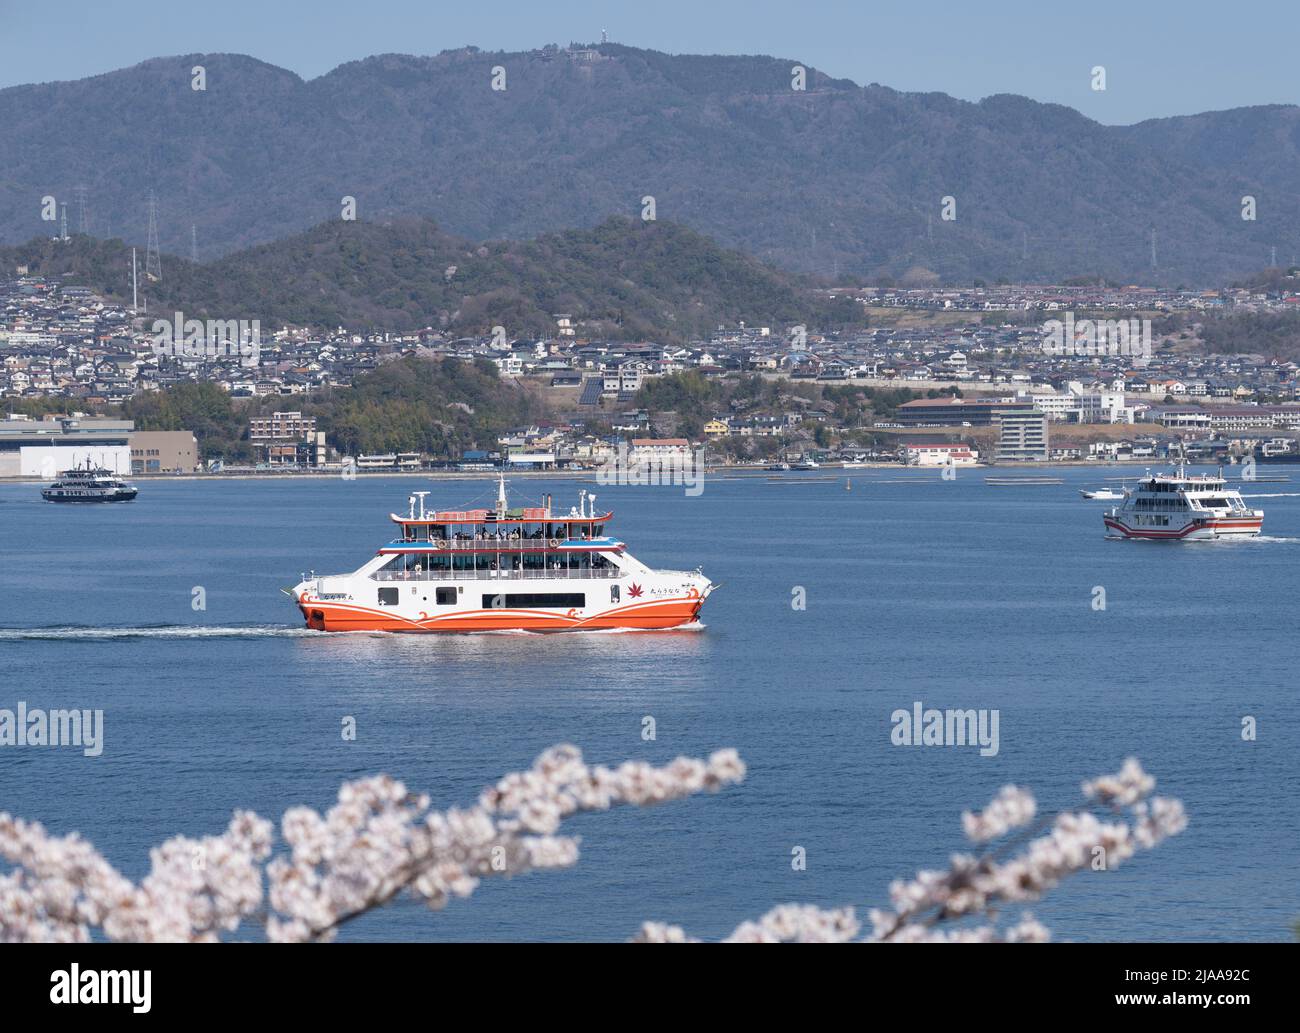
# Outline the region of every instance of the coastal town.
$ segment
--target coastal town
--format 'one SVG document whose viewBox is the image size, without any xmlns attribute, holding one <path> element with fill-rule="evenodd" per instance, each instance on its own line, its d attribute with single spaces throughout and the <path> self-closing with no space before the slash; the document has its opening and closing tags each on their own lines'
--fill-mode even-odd
<svg viewBox="0 0 1300 1033">
<path fill-rule="evenodd" d="M 850 293 L 868 315 L 867 327 L 853 331 L 735 324 L 683 345 L 593 339 L 572 314 L 556 313 L 553 335 L 515 339 L 501 332 L 462 338 L 432 328 L 410 333 L 283 327 L 248 341 L 200 322 L 193 340 L 159 348 L 157 313 L 137 312 L 80 286 L 20 274 L 0 284 L 0 477 L 49 474 L 51 441 L 65 442 L 79 461 L 76 443 L 94 429 L 98 463 L 131 474 L 317 470 L 349 466 L 359 471 L 533 469 L 601 466 L 623 449 L 633 463 L 701 455 L 709 465 L 798 466 L 881 463 L 936 465 L 1019 462 L 1286 461 L 1300 453 L 1300 361 L 1249 353 L 1210 353 L 1186 344 L 1206 312 L 1285 313 L 1300 310 L 1300 294 L 1287 289 L 1182 290 L 1111 286 L 875 287 L 826 289 L 832 294 Z M 545 415 L 450 455 L 418 449 L 349 453 L 308 413 L 313 400 L 403 357 L 490 363 L 502 381 L 524 385 L 544 402 Z M 118 410 L 133 399 L 189 384 L 211 384 L 247 411 L 244 455 L 226 457 L 188 429 L 137 428 Z M 688 374 L 715 385 L 757 378 L 775 388 L 760 397 L 726 398 L 694 420 L 650 404 L 644 388 Z"/>
</svg>

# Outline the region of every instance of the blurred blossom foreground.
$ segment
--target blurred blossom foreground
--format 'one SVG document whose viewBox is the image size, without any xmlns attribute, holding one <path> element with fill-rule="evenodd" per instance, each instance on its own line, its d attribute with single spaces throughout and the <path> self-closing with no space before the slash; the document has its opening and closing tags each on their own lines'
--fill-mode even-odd
<svg viewBox="0 0 1300 1033">
<path fill-rule="evenodd" d="M 286 811 L 280 827 L 288 849 L 272 857 L 273 824 L 249 811 L 236 812 L 224 834 L 199 840 L 177 836 L 151 852 L 151 872 L 137 885 L 120 875 L 91 845 L 75 834 L 53 838 L 40 826 L 0 814 L 0 854 L 17 868 L 0 879 L 0 941 L 87 941 L 93 928 L 113 941 L 215 941 L 247 920 L 263 924 L 270 940 L 296 942 L 331 940 L 341 925 L 407 891 L 437 910 L 453 896 L 469 896 L 483 877 L 574 865 L 578 856 L 577 839 L 555 835 L 563 819 L 579 811 L 604 810 L 619 803 L 649 805 L 740 782 L 746 769 L 734 750 L 720 750 L 706 761 L 680 758 L 661 768 L 629 761 L 614 770 L 586 765 L 576 747 L 561 745 L 544 752 L 527 772 L 507 775 L 468 808 L 431 813 L 428 800 L 385 774 L 343 784 L 335 805 L 324 816 L 305 806 Z"/>
<path fill-rule="evenodd" d="M 586 766 L 577 748 L 562 744 L 543 753 L 529 771 L 507 775 L 469 808 L 430 812 L 428 800 L 385 774 L 344 784 L 326 815 L 302 806 L 285 812 L 280 826 L 287 848 L 272 858 L 273 825 L 250 811 L 236 812 L 223 835 L 198 839 L 177 836 L 151 851 L 151 871 L 138 885 L 125 878 L 79 835 L 50 836 L 41 825 L 0 813 L 0 855 L 16 867 L 0 879 L 0 942 L 87 942 L 94 930 L 107 940 L 143 942 L 214 942 L 249 921 L 277 942 L 331 941 L 341 925 L 408 892 L 438 910 L 454 896 L 468 897 L 484 877 L 571 866 L 578 859 L 578 840 L 557 834 L 563 819 L 579 811 L 605 810 L 616 804 L 650 805 L 740 782 L 746 769 L 735 750 L 718 750 L 706 761 L 682 757 L 661 768 L 629 761 L 614 769 Z M 1058 814 L 1045 835 L 1027 841 L 1021 854 L 997 861 L 1013 842 L 982 856 L 956 855 L 946 872 L 919 872 L 914 882 L 891 885 L 893 912 L 871 912 L 872 940 L 1045 940 L 1048 932 L 1028 917 L 1006 929 L 996 927 L 998 905 L 1035 899 L 1066 875 L 1086 867 L 1102 871 L 1186 826 L 1179 801 L 1148 797 L 1155 782 L 1131 759 L 1119 774 L 1085 784 L 1083 792 L 1112 818 L 1105 822 L 1089 811 Z M 740 926 L 728 940 L 770 942 L 848 941 L 858 937 L 859 925 L 851 908 L 829 911 L 790 905 Z M 962 815 L 967 836 L 987 843 L 1033 821 L 1037 806 L 1028 791 L 1006 786 L 984 813 Z M 647 922 L 635 939 L 642 941 L 687 941 L 679 927 Z M 959 928 L 937 928 L 958 919 L 970 919 Z"/>
<path fill-rule="evenodd" d="M 1016 925 L 998 926 L 998 906 L 1036 900 L 1071 873 L 1086 869 L 1106 872 L 1134 854 L 1138 848 L 1150 848 L 1183 830 L 1188 822 L 1180 800 L 1150 796 L 1156 781 L 1131 757 L 1117 774 L 1084 783 L 1082 789 L 1092 809 L 1060 813 L 1015 837 L 1005 838 L 1010 831 L 1031 825 L 1037 812 L 1036 799 L 1025 789 L 1006 785 L 982 813 L 963 812 L 962 821 L 967 838 L 978 844 L 1004 841 L 981 855 L 953 854 L 947 871 L 919 871 L 911 882 L 897 880 L 889 886 L 893 911 L 870 910 L 871 932 L 865 942 L 1046 942 L 1050 932 L 1026 913 Z M 756 921 L 743 923 L 727 938 L 727 942 L 850 942 L 859 938 L 860 926 L 851 907 L 825 911 L 813 906 L 786 905 L 775 908 Z M 690 939 L 680 927 L 646 922 L 635 938 L 640 942 L 682 942 Z M 1002 861 L 1001 857 L 1019 846 L 1020 852 Z"/>
</svg>

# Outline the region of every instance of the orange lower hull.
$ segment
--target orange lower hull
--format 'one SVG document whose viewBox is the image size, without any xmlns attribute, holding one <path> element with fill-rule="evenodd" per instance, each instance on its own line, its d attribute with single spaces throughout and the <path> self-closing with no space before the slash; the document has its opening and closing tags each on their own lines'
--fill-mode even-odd
<svg viewBox="0 0 1300 1033">
<path fill-rule="evenodd" d="M 483 609 L 440 616 L 423 612 L 414 619 L 350 604 L 326 603 L 304 599 L 298 603 L 309 627 L 330 632 L 364 631 L 461 633 L 494 630 L 565 631 L 625 628 L 634 629 L 670 629 L 696 620 L 704 601 L 702 596 L 630 604 L 584 618 L 574 613 L 556 613 L 537 610 Z"/>
</svg>

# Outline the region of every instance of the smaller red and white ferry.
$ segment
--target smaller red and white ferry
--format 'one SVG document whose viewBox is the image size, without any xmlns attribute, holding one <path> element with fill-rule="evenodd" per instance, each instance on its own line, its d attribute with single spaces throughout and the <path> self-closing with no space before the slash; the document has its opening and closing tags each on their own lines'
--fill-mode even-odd
<svg viewBox="0 0 1300 1033">
<path fill-rule="evenodd" d="M 612 512 L 597 513 L 594 496 L 582 490 L 579 505 L 565 513 L 552 512 L 550 495 L 539 508 L 508 508 L 502 477 L 495 509 L 425 512 L 425 491 L 411 495 L 408 516 L 390 515 L 400 534 L 354 573 L 322 576 L 311 573 L 290 591 L 309 627 L 324 631 L 468 632 L 491 630 L 563 631 L 623 628 L 668 629 L 695 621 L 706 598 L 717 586 L 699 571 L 653 570 L 632 557 L 622 542 L 604 533 Z"/>
<path fill-rule="evenodd" d="M 1251 537 L 1260 535 L 1264 512 L 1247 507 L 1239 492 L 1227 487 L 1222 475 L 1187 475 L 1181 466 L 1176 474 L 1147 474 L 1133 490 L 1126 489 L 1125 502 L 1104 513 L 1104 523 L 1111 533 L 1108 537 L 1188 541 Z"/>
</svg>

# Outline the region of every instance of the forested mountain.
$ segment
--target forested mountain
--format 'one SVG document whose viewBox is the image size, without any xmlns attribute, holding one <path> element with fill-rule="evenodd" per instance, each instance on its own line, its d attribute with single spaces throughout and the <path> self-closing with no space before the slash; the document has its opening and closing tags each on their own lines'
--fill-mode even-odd
<svg viewBox="0 0 1300 1033">
<path fill-rule="evenodd" d="M 43 196 L 66 202 L 70 229 L 82 226 L 76 187 L 85 186 L 89 233 L 145 241 L 147 195 L 156 192 L 163 247 L 188 256 L 193 228 L 200 257 L 210 258 L 282 238 L 339 216 L 344 196 L 355 198 L 360 219 L 376 222 L 418 215 L 470 240 L 520 239 L 640 213 L 644 197 L 654 197 L 658 215 L 786 268 L 829 275 L 1050 280 L 1078 274 L 1141 282 L 1216 284 L 1271 263 L 1288 261 L 1300 228 L 1300 108 L 1265 106 L 1107 128 L 1066 107 L 1005 95 L 971 103 L 934 93 L 903 93 L 878 85 L 861 86 L 808 69 L 806 90 L 792 89 L 794 58 L 669 55 L 612 44 L 510 53 L 463 49 L 426 57 L 384 55 L 346 64 L 313 81 L 245 56 L 224 54 L 172 56 L 90 79 L 0 90 L 0 241 L 20 241 L 55 228 L 39 218 Z M 1257 219 L 1241 219 L 1241 197 L 1257 198 Z M 944 197 L 954 198 L 956 220 L 941 218 Z M 206 90 L 192 89 L 196 66 L 203 66 Z M 504 90 L 493 90 L 494 69 L 504 70 Z"/>
<path fill-rule="evenodd" d="M 593 228 L 544 235 L 532 241 L 477 244 L 449 235 L 427 220 L 405 219 L 386 224 L 334 220 L 299 235 L 199 265 L 164 254 L 162 281 L 153 284 L 140 277 L 151 312 L 183 311 L 188 318 L 259 319 L 265 331 L 286 323 L 332 328 L 414 330 L 426 327 L 476 335 L 501 325 L 512 338 L 555 333 L 557 312 L 585 321 L 584 334 L 615 339 L 685 340 L 742 320 L 781 328 L 800 323 L 816 328 L 864 322 L 861 306 L 846 297 L 828 302 L 801 276 L 774 269 L 673 223 L 611 218 Z M 76 236 L 66 243 L 38 237 L 24 245 L 0 249 L 0 270 L 26 266 L 29 270 L 130 300 L 130 249 L 121 243 Z"/>
</svg>

